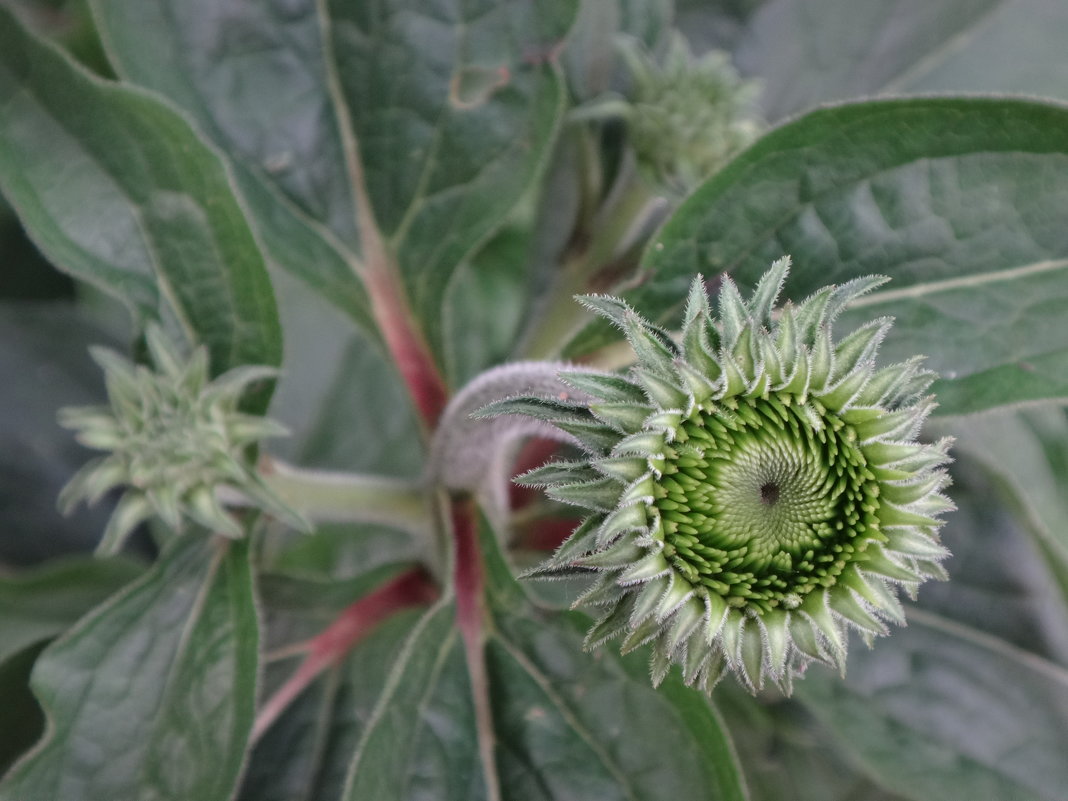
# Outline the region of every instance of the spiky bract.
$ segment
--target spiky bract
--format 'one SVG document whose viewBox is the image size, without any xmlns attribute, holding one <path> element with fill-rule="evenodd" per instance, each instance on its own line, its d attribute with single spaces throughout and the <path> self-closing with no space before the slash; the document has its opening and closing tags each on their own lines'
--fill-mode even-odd
<svg viewBox="0 0 1068 801">
<path fill-rule="evenodd" d="M 61 492 L 60 505 L 67 511 L 83 498 L 92 504 L 116 487 L 126 488 L 109 522 L 98 550 L 110 553 L 119 549 L 132 529 L 155 514 L 173 529 L 179 529 L 186 518 L 230 538 L 242 536 L 242 527 L 220 504 L 216 491 L 223 486 L 237 491 L 255 504 L 298 528 L 308 525 L 269 489 L 249 463 L 248 446 L 265 438 L 287 434 L 283 427 L 269 419 L 241 413 L 237 408 L 242 395 L 251 383 L 276 377 L 277 369 L 261 366 L 238 367 L 210 381 L 207 350 L 200 346 L 186 359 L 158 326 L 151 326 L 145 335 L 154 368 L 136 365 L 112 350 L 92 347 L 92 357 L 105 371 L 109 406 L 62 409 L 60 424 L 77 431 L 77 440 L 87 447 L 111 452 L 86 464 Z"/>
<path fill-rule="evenodd" d="M 694 280 L 678 344 L 615 297 L 587 297 L 583 302 L 624 330 L 638 361 L 625 376 L 572 370 L 561 374 L 588 402 L 515 398 L 493 405 L 494 413 L 526 413 L 548 419 L 573 436 L 588 454 L 580 461 L 549 464 L 520 478 L 526 484 L 546 487 L 550 496 L 591 510 L 590 516 L 534 575 L 544 577 L 593 571 L 601 575 L 576 603 L 604 609 L 587 638 L 589 647 L 622 636 L 624 651 L 652 642 L 652 674 L 655 683 L 677 662 L 686 681 L 709 689 L 729 670 L 753 691 L 770 680 L 789 692 L 792 677 L 814 660 L 845 668 L 847 627 L 857 628 L 866 639 L 886 632 L 886 621 L 904 622 L 896 587 L 912 592 L 925 579 L 944 576 L 939 514 L 953 507 L 941 491 L 947 484 L 948 440 L 925 445 L 914 440 L 934 401 L 925 392 L 935 376 L 913 360 L 876 369 L 874 356 L 892 321 L 878 318 L 835 343 L 830 324 L 848 302 L 886 280 L 875 276 L 821 289 L 800 304 L 773 308 L 790 265 L 783 258 L 764 276 L 747 302 L 729 278 L 723 280 L 715 319 L 702 280 Z"/>
</svg>

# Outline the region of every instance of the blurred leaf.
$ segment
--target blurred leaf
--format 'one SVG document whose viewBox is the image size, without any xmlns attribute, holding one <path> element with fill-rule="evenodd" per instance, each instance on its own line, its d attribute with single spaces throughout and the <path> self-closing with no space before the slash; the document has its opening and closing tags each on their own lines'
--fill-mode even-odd
<svg viewBox="0 0 1068 801">
<path fill-rule="evenodd" d="M 1013 515 L 1005 494 L 982 468 L 989 466 L 971 455 L 973 444 L 967 444 L 974 434 L 981 437 L 986 423 L 995 415 L 969 418 L 968 433 L 959 425 L 962 436 L 954 450 L 957 461 L 952 467 L 954 482 L 948 491 L 958 509 L 947 517 L 941 540 L 953 555 L 945 564 L 951 581 L 926 585 L 919 592 L 919 605 L 924 609 L 998 637 L 1011 644 L 1068 667 L 1068 586 L 1058 587 L 1053 566 L 1025 524 L 1026 519 Z M 999 452 L 991 449 L 987 458 L 996 459 Z M 1019 447 L 1026 451 L 1027 441 L 1020 441 Z"/>
<path fill-rule="evenodd" d="M 923 611 L 910 611 L 910 625 L 871 650 L 853 649 L 844 681 L 820 668 L 795 685 L 798 698 L 831 729 L 840 747 L 853 756 L 881 785 L 914 801 L 997 799 L 1059 801 L 1068 781 L 1068 672 L 997 639 Z"/>
<path fill-rule="evenodd" d="M 286 340 L 285 367 L 273 397 L 270 415 L 290 428 L 291 436 L 271 442 L 270 452 L 300 465 L 410 477 L 417 477 L 422 467 L 423 445 L 410 398 L 394 367 L 371 336 L 352 327 L 351 322 L 314 292 L 285 275 L 277 275 L 277 282 Z"/>
<path fill-rule="evenodd" d="M 754 697 L 735 683 L 725 682 L 716 688 L 714 696 L 717 707 L 722 710 L 748 781 L 752 801 L 901 801 L 902 797 L 879 788 L 830 738 L 827 731 L 795 700 L 770 696 Z"/>
<path fill-rule="evenodd" d="M 957 448 L 986 469 L 1003 490 L 1001 504 L 1016 511 L 1059 585 L 1059 603 L 1051 607 L 1064 616 L 1068 607 L 1068 494 L 1068 419 L 1063 407 L 1046 408 L 979 416 L 960 421 L 951 421 L 943 428 L 958 436 Z M 1048 602 L 1043 605 L 1048 609 L 1052 606 Z"/>
<path fill-rule="evenodd" d="M 776 120 L 828 101 L 849 99 L 885 93 L 976 92 L 1029 94 L 1068 99 L 1068 51 L 1062 46 L 1068 31 L 1068 8 L 1059 0 L 905 0 L 890 4 L 879 0 L 772 0 L 755 16 L 738 46 L 737 59 L 743 70 L 760 77 L 764 85 L 763 103 L 768 119 Z"/>
<path fill-rule="evenodd" d="M 140 566 L 128 559 L 71 558 L 66 560 L 53 560 L 40 568 L 21 572 L 9 578 L 0 578 L 0 663 L 29 646 L 59 635 L 87 612 L 132 580 L 141 572 Z"/>
<path fill-rule="evenodd" d="M 553 0 L 535 5 L 517 0 L 450 9 L 420 9 L 398 1 L 381 4 L 300 1 L 224 8 L 208 1 L 130 0 L 93 3 L 108 49 L 125 77 L 163 92 L 196 115 L 207 132 L 241 163 L 242 186 L 263 230 L 285 227 L 285 236 L 268 236 L 273 256 L 286 268 L 359 316 L 367 314 L 346 270 L 359 269 L 362 247 L 356 217 L 372 213 L 436 353 L 443 350 L 438 324 L 445 286 L 454 269 L 492 233 L 538 175 L 550 149 L 563 108 L 564 93 L 552 58 L 575 13 L 574 0 Z"/>
<path fill-rule="evenodd" d="M 149 573 L 96 609 L 41 655 L 34 670 L 32 686 L 50 721 L 44 741 L 14 767 L 0 787 L 3 801 L 88 798 L 187 799 L 229 798 L 245 760 L 245 746 L 254 711 L 259 637 L 246 542 L 220 543 L 197 533 L 178 540 Z"/>
<path fill-rule="evenodd" d="M 1068 201 L 1068 108 L 1021 101 L 977 99 L 921 99 L 852 104 L 815 111 L 768 134 L 705 184 L 680 207 L 645 253 L 643 285 L 627 295 L 641 310 L 662 319 L 680 303 L 692 274 L 729 272 L 743 288 L 751 288 L 773 259 L 789 253 L 795 263 L 785 293 L 796 300 L 825 284 L 874 273 L 889 275 L 894 282 L 860 299 L 841 319 L 840 331 L 880 315 L 893 315 L 897 322 L 881 351 L 884 363 L 926 353 L 929 366 L 944 376 L 933 388 L 941 405 L 936 414 L 962 413 L 1018 402 L 1068 397 L 1068 318 L 1061 311 L 1068 298 L 1068 230 L 1057 216 Z"/>
<path fill-rule="evenodd" d="M 424 618 L 405 647 L 356 754 L 345 798 L 390 798 L 480 799 L 506 790 L 508 800 L 565 798 L 630 799 L 694 798 L 747 799 L 731 745 L 720 720 L 705 698 L 670 681 L 660 693 L 649 685 L 646 666 L 640 654 L 624 660 L 607 651 L 583 654 L 581 628 L 588 623 L 581 616 L 544 613 L 531 606 L 501 561 L 491 537 L 484 537 L 490 614 L 485 651 L 499 789 L 488 790 L 479 760 L 474 707 L 461 639 L 454 623 L 454 606 L 446 600 Z"/>
<path fill-rule="evenodd" d="M 104 381 L 99 367 L 90 359 L 87 344 L 97 342 L 112 344 L 112 340 L 73 305 L 65 302 L 0 304 L 0 375 L 13 377 L 0 392 L 0 512 L 4 527 L 0 542 L 0 561 L 16 564 L 28 564 L 69 551 L 91 551 L 104 528 L 111 508 L 107 500 L 91 510 L 80 506 L 69 518 L 60 515 L 55 503 L 60 490 L 90 454 L 73 440 L 72 435 L 56 423 L 56 412 L 61 406 L 98 404 L 104 399 Z"/>
<path fill-rule="evenodd" d="M 30 673 L 36 660 L 45 643 L 40 642 L 0 661 L 0 703 L 4 712 L 4 724 L 0 729 L 0 777 L 4 774 L 17 757 L 28 749 L 44 731 L 44 717 L 29 688 Z"/>
<path fill-rule="evenodd" d="M 259 249 L 231 189 L 229 176 L 215 152 L 202 142 L 183 117 L 146 94 L 95 79 L 52 48 L 34 39 L 4 10 L 0 8 L 0 184 L 39 248 L 57 265 L 123 299 L 138 319 L 175 319 L 191 337 L 208 345 L 216 373 L 244 363 L 278 364 L 281 354 L 281 338 L 274 298 Z"/>
</svg>

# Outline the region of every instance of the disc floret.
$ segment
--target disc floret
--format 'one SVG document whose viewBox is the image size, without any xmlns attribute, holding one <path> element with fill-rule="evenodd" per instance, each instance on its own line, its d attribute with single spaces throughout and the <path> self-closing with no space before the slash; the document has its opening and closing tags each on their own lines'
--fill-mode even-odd
<svg viewBox="0 0 1068 801">
<path fill-rule="evenodd" d="M 218 492 L 225 488 L 295 527 L 306 528 L 308 524 L 268 487 L 250 462 L 249 447 L 263 439 L 287 434 L 286 428 L 269 419 L 240 412 L 238 403 L 251 384 L 277 377 L 277 369 L 264 366 L 240 366 L 210 381 L 207 350 L 199 346 L 186 358 L 158 326 L 150 326 L 145 337 L 153 366 L 136 365 L 111 349 L 92 347 L 92 357 L 105 371 L 109 402 L 108 406 L 68 408 L 60 411 L 60 424 L 77 431 L 77 440 L 87 447 L 110 452 L 86 464 L 61 492 L 60 504 L 67 512 L 83 499 L 93 504 L 110 491 L 123 486 L 125 490 L 104 533 L 99 550 L 108 553 L 116 551 L 136 526 L 155 514 L 173 529 L 180 529 L 187 520 L 234 539 L 243 535 L 241 524 L 219 503 Z"/>
<path fill-rule="evenodd" d="M 792 678 L 814 660 L 845 668 L 847 627 L 857 628 L 867 640 L 886 633 L 887 622 L 905 622 L 896 588 L 912 593 L 927 578 L 945 578 L 938 515 L 953 507 L 941 491 L 947 485 L 948 439 L 927 445 L 914 439 L 935 402 L 925 391 L 936 376 L 913 360 L 876 369 L 874 356 L 892 321 L 876 319 L 835 343 L 831 323 L 850 301 L 887 280 L 875 276 L 820 290 L 801 303 L 773 309 L 790 264 L 783 258 L 762 278 L 749 300 L 725 277 L 714 316 L 702 280 L 692 282 L 681 338 L 674 340 L 616 298 L 596 296 L 582 302 L 623 329 L 638 360 L 627 376 L 570 370 L 560 375 L 586 402 L 522 398 L 497 403 L 497 413 L 520 412 L 545 417 L 573 436 L 587 454 L 582 461 L 549 464 L 519 479 L 592 512 L 552 557 L 531 574 L 544 577 L 593 572 L 600 576 L 575 603 L 603 609 L 587 638 L 589 647 L 622 636 L 624 652 L 651 642 L 653 683 L 659 683 L 673 663 L 680 664 L 684 681 L 709 689 L 728 671 L 754 691 L 770 680 L 788 692 Z"/>
</svg>

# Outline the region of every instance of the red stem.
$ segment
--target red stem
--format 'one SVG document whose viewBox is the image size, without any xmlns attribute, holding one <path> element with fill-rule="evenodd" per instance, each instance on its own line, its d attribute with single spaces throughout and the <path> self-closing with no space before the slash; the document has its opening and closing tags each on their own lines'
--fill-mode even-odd
<svg viewBox="0 0 1068 801">
<path fill-rule="evenodd" d="M 484 771 L 487 797 L 491 801 L 500 801 L 500 787 L 496 769 L 494 728 L 489 693 L 489 684 L 484 653 L 484 572 L 474 502 L 469 498 L 454 498 L 451 503 L 451 514 L 455 552 L 454 579 L 456 599 L 456 618 L 463 642 L 475 709 L 476 731 L 481 764 Z"/>
<path fill-rule="evenodd" d="M 369 270 L 365 278 L 375 318 L 391 356 L 399 371 L 428 430 L 432 431 L 448 400 L 447 389 L 424 339 L 413 323 L 407 304 L 394 276 L 390 271 L 379 266 L 377 270 Z"/>
<path fill-rule="evenodd" d="M 351 604 L 325 630 L 307 642 L 307 656 L 295 672 L 263 705 L 257 715 L 251 736 L 251 742 L 255 743 L 297 696 L 325 670 L 341 661 L 357 643 L 361 640 L 378 624 L 396 612 L 409 607 L 427 605 L 437 598 L 438 589 L 421 567 L 405 572 Z"/>
</svg>

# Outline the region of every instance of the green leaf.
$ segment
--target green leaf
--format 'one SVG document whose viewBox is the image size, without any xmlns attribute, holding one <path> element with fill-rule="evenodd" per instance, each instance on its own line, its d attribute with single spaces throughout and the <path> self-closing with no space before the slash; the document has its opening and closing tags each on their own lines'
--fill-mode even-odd
<svg viewBox="0 0 1068 801">
<path fill-rule="evenodd" d="M 41 655 L 33 672 L 33 688 L 50 721 L 44 740 L 15 766 L 0 787 L 0 799 L 15 801 L 43 798 L 215 799 L 232 795 L 245 758 L 245 747 L 254 712 L 259 638 L 246 541 L 223 543 L 193 534 L 177 541 L 149 573 L 96 609 Z"/>
<path fill-rule="evenodd" d="M 691 275 L 730 272 L 743 288 L 751 288 L 775 258 L 792 254 L 795 266 L 784 292 L 797 300 L 820 286 L 875 273 L 891 276 L 892 282 L 855 302 L 838 324 L 843 332 L 877 316 L 894 315 L 898 321 L 880 351 L 884 363 L 925 352 L 929 366 L 944 376 L 934 387 L 942 414 L 971 412 L 1004 404 L 1068 397 L 1068 318 L 1060 312 L 1068 298 L 1068 230 L 1055 215 L 1068 198 L 1068 108 L 1025 101 L 981 99 L 919 99 L 861 103 L 817 110 L 768 134 L 700 188 L 680 208 L 645 253 L 645 285 L 626 296 L 642 311 L 661 318 L 683 299 Z"/>
<path fill-rule="evenodd" d="M 738 47 L 737 58 L 742 69 L 759 76 L 764 87 L 762 102 L 769 119 L 777 120 L 820 103 L 885 93 L 976 92 L 1019 93 L 1067 99 L 1068 56 L 1062 43 L 1068 31 L 1068 8 L 1056 0 L 907 0 L 890 5 L 880 0 L 776 0 L 766 3 L 749 26 Z"/>
<path fill-rule="evenodd" d="M 6 383 L 0 395 L 0 507 L 3 511 L 3 533 L 0 537 L 0 563 L 28 564 L 72 550 L 90 551 L 106 525 L 111 505 L 105 502 L 92 509 L 80 507 L 70 518 L 60 515 L 55 502 L 61 489 L 87 458 L 87 451 L 56 423 L 57 410 L 64 406 L 87 405 L 103 402 L 105 394 L 102 372 L 86 350 L 86 342 L 114 342 L 106 332 L 68 302 L 21 304 L 6 302 L 0 305 L 0 375 L 19 378 Z"/>
<path fill-rule="evenodd" d="M 388 677 L 390 668 L 419 615 L 415 612 L 401 612 L 372 631 L 343 663 L 331 669 L 305 691 L 265 734 L 252 751 L 239 799 L 250 801 L 311 801 L 315 799 L 335 799 L 340 797 L 349 763 Z M 281 665 L 291 671 L 294 667 L 291 660 Z"/>
<path fill-rule="evenodd" d="M 715 700 L 725 718 L 747 776 L 752 801 L 903 801 L 901 796 L 887 792 L 874 783 L 831 739 L 828 732 L 795 700 L 770 696 L 754 697 L 737 685 L 726 682 L 716 687 Z"/>
<path fill-rule="evenodd" d="M 963 421 L 951 421 L 942 428 L 958 437 L 956 449 L 984 467 L 1001 492 L 999 499 L 1003 507 L 1013 511 L 1045 561 L 1059 588 L 1059 603 L 1044 602 L 1041 607 L 1049 612 L 1065 615 L 1068 608 L 1068 529 L 1064 526 L 1068 515 L 1068 493 L 1064 490 L 1068 477 L 1068 464 L 1065 460 L 1068 449 L 1068 418 L 1063 408 L 1049 408 L 985 415 Z M 1068 626 L 1060 634 L 1067 638 Z"/>
<path fill-rule="evenodd" d="M 573 798 L 622 799 L 704 798 L 742 800 L 748 798 L 728 736 L 707 699 L 669 678 L 666 691 L 658 692 L 650 686 L 644 657 L 634 654 L 625 660 L 607 651 L 582 653 L 583 630 L 590 622 L 581 616 L 547 613 L 531 606 L 498 554 L 491 534 L 482 538 L 487 574 L 485 663 L 496 776 L 487 776 L 479 762 L 476 714 L 462 640 L 455 624 L 455 606 L 448 598 L 426 615 L 404 648 L 357 751 L 344 798 L 405 799 L 415 797 L 446 799 L 506 798 L 513 800 Z"/>
<path fill-rule="evenodd" d="M 845 681 L 820 669 L 796 684 L 795 692 L 811 713 L 829 727 L 840 747 L 861 764 L 881 785 L 914 801 L 997 799 L 1056 801 L 1062 798 L 1068 778 L 1068 762 L 1063 758 L 1068 744 L 1068 672 L 994 638 L 927 613 L 910 612 L 910 625 L 873 650 L 853 649 Z"/>
<path fill-rule="evenodd" d="M 330 269 L 307 266 L 293 242 L 273 242 L 272 253 L 284 267 L 329 295 L 341 289 L 356 302 L 343 270 L 397 270 L 435 351 L 442 354 L 441 301 L 450 274 L 492 234 L 540 173 L 553 142 L 566 98 L 552 55 L 575 15 L 575 0 L 555 0 L 534 5 L 516 0 L 445 10 L 438 14 L 394 0 L 381 5 L 305 0 L 281 5 L 246 4 L 220 15 L 215 2 L 128 1 L 93 3 L 109 51 L 125 77 L 162 92 L 196 115 L 207 132 L 241 163 L 242 186 L 263 228 L 278 220 L 304 240 L 320 239 L 317 249 Z"/>
<path fill-rule="evenodd" d="M 987 460 L 1005 459 L 1004 469 L 1012 469 L 1012 455 L 992 447 L 983 459 L 974 456 L 969 440 L 981 439 L 986 423 L 1008 415 L 1000 414 L 973 418 L 974 431 L 964 432 L 954 451 L 953 484 L 948 491 L 958 509 L 948 516 L 940 538 L 953 555 L 945 564 L 951 581 L 925 585 L 918 593 L 921 608 L 997 637 L 1013 645 L 1068 667 L 1068 584 L 1057 585 L 1057 558 L 1048 551 L 1053 543 L 1039 531 L 1029 530 L 1030 516 L 1013 514 L 1014 488 L 1003 486 L 1000 473 L 992 473 Z M 1032 443 L 1022 438 L 1012 449 L 1027 451 Z M 1026 480 L 1042 477 L 1036 472 L 1020 474 Z M 1062 553 L 1059 564 L 1062 570 L 1068 565 Z"/>
<path fill-rule="evenodd" d="M 261 253 L 232 190 L 229 174 L 216 152 L 201 140 L 184 117 L 146 93 L 95 79 L 57 51 L 28 35 L 7 11 L 0 10 L 0 185 L 40 249 L 58 266 L 122 299 L 140 322 L 150 319 L 176 320 L 190 337 L 208 345 L 215 373 L 243 363 L 278 364 L 281 356 L 281 336 L 273 294 Z"/>
<path fill-rule="evenodd" d="M 0 663 L 29 646 L 60 634 L 86 613 L 137 576 L 142 570 L 135 562 L 125 559 L 70 558 L 63 560 L 53 560 L 35 569 L 24 571 L 8 578 L 0 578 Z"/>
</svg>

